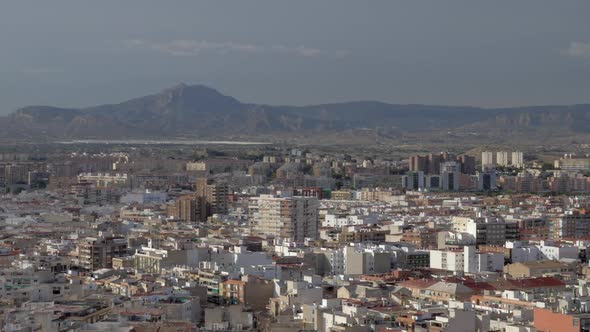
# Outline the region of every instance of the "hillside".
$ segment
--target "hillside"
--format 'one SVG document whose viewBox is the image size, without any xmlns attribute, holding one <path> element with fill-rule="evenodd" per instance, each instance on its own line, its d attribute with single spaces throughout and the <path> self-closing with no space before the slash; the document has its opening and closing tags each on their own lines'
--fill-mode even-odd
<svg viewBox="0 0 590 332">
<path fill-rule="evenodd" d="M 274 106 L 259 104 L 246 104 L 206 86 L 181 84 L 158 93 L 119 103 L 79 109 L 66 109 L 47 106 L 28 106 L 0 119 L 3 138 L 35 140 L 60 139 L 86 139 L 167 138 L 190 137 L 206 138 L 251 137 L 274 137 L 287 138 L 291 136 L 317 137 L 361 130 L 370 131 L 391 139 L 407 134 L 440 137 L 451 134 L 460 137 L 467 135 L 489 139 L 507 140 L 563 138 L 590 135 L 590 104 L 563 106 L 547 106 L 495 109 L 425 105 L 400 105 L 369 101 L 359 101 L 298 107 L 290 106 Z"/>
</svg>

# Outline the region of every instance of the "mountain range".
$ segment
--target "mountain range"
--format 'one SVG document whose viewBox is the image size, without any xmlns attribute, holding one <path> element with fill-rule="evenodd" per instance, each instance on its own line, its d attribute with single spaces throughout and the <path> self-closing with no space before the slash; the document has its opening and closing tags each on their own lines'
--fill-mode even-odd
<svg viewBox="0 0 590 332">
<path fill-rule="evenodd" d="M 369 131 L 393 138 L 404 135 L 469 135 L 481 137 L 517 140 L 536 138 L 563 138 L 583 136 L 590 136 L 590 104 L 505 108 L 484 108 L 459 106 L 413 105 L 390 104 L 372 101 L 360 101 L 304 106 L 274 106 L 262 104 L 243 103 L 206 86 L 180 84 L 155 94 L 133 99 L 120 103 L 73 109 L 48 106 L 27 106 L 0 118 L 0 137 L 31 140 L 187 138 L 288 137 L 294 135 L 314 137 L 345 132 Z"/>
</svg>

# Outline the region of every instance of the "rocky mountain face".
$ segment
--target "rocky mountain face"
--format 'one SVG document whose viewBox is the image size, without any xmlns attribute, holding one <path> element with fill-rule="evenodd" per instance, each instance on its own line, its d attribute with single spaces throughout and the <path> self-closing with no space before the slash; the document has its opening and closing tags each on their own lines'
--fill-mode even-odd
<svg viewBox="0 0 590 332">
<path fill-rule="evenodd" d="M 370 101 L 362 101 L 295 107 L 243 103 L 206 86 L 181 84 L 156 94 L 142 97 L 119 103 L 79 109 L 68 109 L 45 106 L 31 106 L 22 108 L 7 116 L 0 118 L 1 136 L 5 138 L 30 139 L 110 139 L 141 138 L 220 137 L 287 135 L 319 135 L 348 130 L 365 129 L 388 133 L 471 132 L 489 135 L 539 135 L 544 136 L 574 134 L 590 134 L 590 104 L 563 106 L 548 106 L 496 109 L 465 107 L 390 104 Z"/>
</svg>

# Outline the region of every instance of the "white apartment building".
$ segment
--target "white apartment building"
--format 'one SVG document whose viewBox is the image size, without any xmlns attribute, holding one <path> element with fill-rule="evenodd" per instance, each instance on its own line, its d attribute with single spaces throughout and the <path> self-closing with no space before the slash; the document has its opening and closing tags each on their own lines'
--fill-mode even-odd
<svg viewBox="0 0 590 332">
<path fill-rule="evenodd" d="M 498 151 L 496 154 L 496 161 L 497 165 L 504 166 L 508 166 L 510 163 L 508 157 L 508 152 L 504 151 Z"/>
<path fill-rule="evenodd" d="M 543 260 L 548 260 L 579 259 L 579 248 L 575 246 L 559 246 L 554 244 L 550 241 L 541 241 L 539 245 L 524 245 L 519 241 L 507 241 L 505 247 L 511 249 L 511 259 L 513 263 L 520 262 L 525 262 Z"/>
<path fill-rule="evenodd" d="M 490 165 L 495 165 L 494 156 L 493 152 L 489 151 L 483 151 L 482 154 L 482 167 Z"/>
<path fill-rule="evenodd" d="M 501 253 L 483 253 L 477 252 L 474 246 L 466 246 L 462 249 L 450 250 L 430 250 L 430 268 L 456 272 L 475 273 L 486 272 L 501 271 L 504 265 L 504 255 Z"/>
<path fill-rule="evenodd" d="M 331 214 L 326 214 L 322 224 L 323 227 L 334 227 L 339 228 L 347 226 L 362 225 L 372 225 L 377 223 L 378 221 L 377 215 L 368 215 L 364 216 L 354 215 L 342 216 Z"/>
<path fill-rule="evenodd" d="M 511 157 L 511 162 L 512 166 L 519 168 L 524 168 L 524 161 L 523 152 L 519 151 L 513 151 Z"/>
</svg>

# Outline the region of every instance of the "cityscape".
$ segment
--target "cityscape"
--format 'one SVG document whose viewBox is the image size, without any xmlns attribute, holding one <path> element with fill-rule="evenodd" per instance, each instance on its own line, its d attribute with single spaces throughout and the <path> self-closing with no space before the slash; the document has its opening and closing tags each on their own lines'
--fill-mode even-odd
<svg viewBox="0 0 590 332">
<path fill-rule="evenodd" d="M 302 148 L 273 145 L 124 145 L 86 144 L 69 146 L 67 153 L 61 145 L 45 153 L 2 153 L 1 182 L 5 191 L 0 204 L 2 225 L 0 285 L 3 331 L 60 331 L 127 330 L 216 331 L 560 331 L 563 324 L 590 325 L 590 314 L 585 312 L 590 296 L 588 253 L 590 246 L 590 157 L 567 154 L 551 164 L 531 159 L 522 151 L 484 151 L 478 156 L 445 152 L 412 155 L 398 160 L 328 152 L 321 148 Z"/>
<path fill-rule="evenodd" d="M 0 17 L 0 332 L 590 332 L 590 9 L 590 2 L 533 0 L 481 2 L 446 1 L 252 0 L 245 1 L 57 0 L 41 2 L 22 0 L 3 3 Z"/>
</svg>

